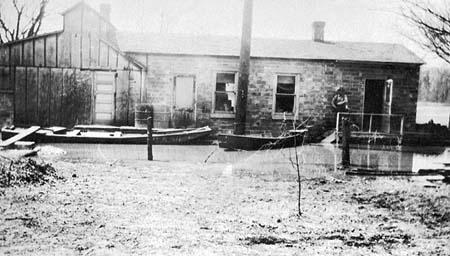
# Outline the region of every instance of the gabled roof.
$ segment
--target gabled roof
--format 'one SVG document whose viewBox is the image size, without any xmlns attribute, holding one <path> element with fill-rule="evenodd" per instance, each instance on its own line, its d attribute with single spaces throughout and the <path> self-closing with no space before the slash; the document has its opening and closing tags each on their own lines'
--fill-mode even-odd
<svg viewBox="0 0 450 256">
<path fill-rule="evenodd" d="M 89 5 L 84 2 L 84 0 L 82 0 L 78 2 L 71 7 L 62 12 L 61 15 L 65 16 L 66 14 L 75 10 L 79 8 L 83 7 L 90 10 L 96 14 L 100 19 L 106 22 L 111 25 L 115 30 L 117 28 L 111 22 L 111 21 L 102 16 L 100 13 Z"/>
<path fill-rule="evenodd" d="M 253 38 L 251 48 L 251 56 L 262 58 L 302 59 L 315 60 L 328 60 L 370 62 L 395 63 L 422 64 L 425 62 L 405 47 L 399 44 L 379 43 L 353 42 L 317 42 L 310 40 L 297 40 Z M 239 56 L 240 50 L 240 40 L 238 37 L 220 36 L 199 36 L 176 34 L 144 34 L 129 32 L 117 32 L 117 36 L 120 49 L 125 52 L 164 54 L 199 55 L 224 56 Z"/>
</svg>

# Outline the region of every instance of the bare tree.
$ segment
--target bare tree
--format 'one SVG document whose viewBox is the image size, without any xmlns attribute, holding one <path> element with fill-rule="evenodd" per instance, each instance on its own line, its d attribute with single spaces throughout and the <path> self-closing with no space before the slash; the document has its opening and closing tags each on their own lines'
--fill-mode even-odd
<svg viewBox="0 0 450 256">
<path fill-rule="evenodd" d="M 0 43 L 4 43 L 34 36 L 39 32 L 46 13 L 46 8 L 49 0 L 10 0 L 10 2 L 3 1 L 0 4 Z"/>
<path fill-rule="evenodd" d="M 448 2 L 442 1 L 443 2 L 434 1 L 433 4 L 426 0 L 403 0 L 405 7 L 402 14 L 410 23 L 415 28 L 416 34 L 409 37 L 411 39 L 422 46 L 426 49 L 431 51 L 438 55 L 442 59 L 448 63 L 450 63 L 450 6 Z"/>
</svg>

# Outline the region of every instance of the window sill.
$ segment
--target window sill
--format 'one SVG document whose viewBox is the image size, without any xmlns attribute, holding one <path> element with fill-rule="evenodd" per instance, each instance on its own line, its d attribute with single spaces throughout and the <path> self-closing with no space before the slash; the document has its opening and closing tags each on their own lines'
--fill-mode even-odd
<svg viewBox="0 0 450 256">
<path fill-rule="evenodd" d="M 216 112 L 211 114 L 211 118 L 227 118 L 232 119 L 230 118 L 235 118 L 235 113 L 229 112 L 230 113 L 225 112 L 221 113 Z"/>
<path fill-rule="evenodd" d="M 282 119 L 290 120 L 294 120 L 295 118 L 294 114 L 288 114 L 284 115 L 283 113 L 272 113 L 272 119 L 275 120 L 284 120 Z"/>
</svg>

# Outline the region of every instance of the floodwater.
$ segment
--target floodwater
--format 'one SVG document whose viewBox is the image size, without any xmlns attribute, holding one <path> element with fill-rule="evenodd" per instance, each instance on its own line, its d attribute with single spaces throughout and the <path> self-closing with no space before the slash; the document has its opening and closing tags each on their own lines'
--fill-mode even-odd
<svg viewBox="0 0 450 256">
<path fill-rule="evenodd" d="M 253 151 L 226 151 L 218 146 L 174 145 L 153 145 L 153 160 L 162 162 L 169 161 L 209 164 L 228 164 L 236 168 L 256 168 L 262 171 L 267 170 L 274 170 L 291 169 L 291 160 L 296 161 L 295 156 L 297 152 L 299 163 L 304 166 L 320 165 L 335 169 L 340 165 L 342 151 L 333 144 L 315 144 L 277 150 Z M 450 148 L 434 147 L 423 147 L 419 148 L 375 146 L 359 146 L 359 148 L 351 148 L 351 165 L 390 171 L 396 170 L 416 172 L 420 169 L 444 168 L 444 163 L 450 163 Z M 82 161 L 105 162 L 147 160 L 147 145 L 121 145 L 99 144 L 52 144 L 52 146 L 61 148 L 67 153 L 56 157 L 72 161 Z"/>
<path fill-rule="evenodd" d="M 427 123 L 431 120 L 435 123 L 447 126 L 449 125 L 450 111 L 450 103 L 444 103 L 424 102 L 418 102 L 417 104 L 416 123 L 420 124 Z"/>
</svg>

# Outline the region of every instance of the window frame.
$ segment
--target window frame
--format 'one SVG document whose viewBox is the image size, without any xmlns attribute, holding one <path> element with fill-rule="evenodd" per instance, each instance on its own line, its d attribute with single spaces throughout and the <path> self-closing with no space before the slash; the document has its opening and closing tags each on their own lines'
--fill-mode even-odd
<svg viewBox="0 0 450 256">
<path fill-rule="evenodd" d="M 274 76 L 273 89 L 272 110 L 272 119 L 282 119 L 293 120 L 297 119 L 298 115 L 298 104 L 300 80 L 300 74 L 296 73 L 287 73 L 277 72 Z M 293 109 L 292 113 L 280 112 L 276 112 L 276 99 L 277 95 L 278 79 L 281 76 L 290 76 L 294 77 L 295 84 L 294 95 L 293 93 L 294 97 Z"/>
<path fill-rule="evenodd" d="M 216 101 L 216 94 L 217 74 L 222 74 L 220 73 L 229 74 L 234 74 L 234 83 L 235 85 L 234 92 L 237 97 L 237 91 L 239 72 L 235 70 L 215 70 L 213 74 L 212 83 L 213 87 L 212 94 L 212 98 L 211 117 L 214 118 L 234 118 L 236 110 L 235 107 L 233 111 L 225 111 L 217 110 L 215 109 Z"/>
</svg>

